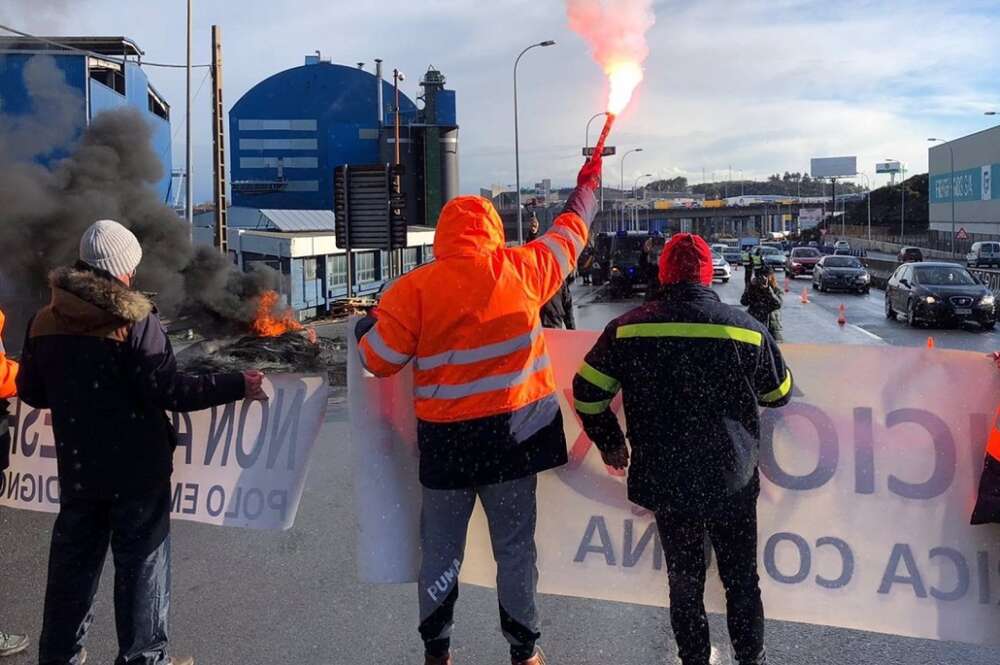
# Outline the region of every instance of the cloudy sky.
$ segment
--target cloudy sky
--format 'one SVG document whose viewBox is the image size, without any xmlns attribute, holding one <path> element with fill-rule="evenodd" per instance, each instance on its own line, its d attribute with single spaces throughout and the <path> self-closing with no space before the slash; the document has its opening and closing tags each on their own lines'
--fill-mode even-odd
<svg viewBox="0 0 1000 665">
<path fill-rule="evenodd" d="M 1000 7 L 994 0 L 658 0 L 644 85 L 620 121 L 612 140 L 621 150 L 641 145 L 645 151 L 629 156 L 624 175 L 627 182 L 644 173 L 701 181 L 703 170 L 722 178 L 730 167 L 747 178 L 762 178 L 773 172 L 807 170 L 810 156 L 858 155 L 860 170 L 874 172 L 874 162 L 893 157 L 905 161 L 913 172 L 927 171 L 927 136 L 955 137 L 991 126 L 983 111 L 1000 108 Z M 569 184 L 578 168 L 586 121 L 604 104 L 604 80 L 580 38 L 568 29 L 562 0 L 380 0 L 195 0 L 195 62 L 209 62 L 210 24 L 223 25 L 227 107 L 263 77 L 302 63 L 303 55 L 318 50 L 338 63 L 370 62 L 377 57 L 409 74 L 404 89 L 413 97 L 421 74 L 432 64 L 444 72 L 458 96 L 462 190 L 476 193 L 481 186 L 514 183 L 512 63 L 520 49 L 536 40 L 555 39 L 557 47 L 533 50 L 521 61 L 520 80 L 522 183 L 550 176 L 556 184 Z M 35 34 L 124 34 L 136 40 L 152 61 L 183 62 L 185 0 L 0 0 L 0 22 Z M 195 103 L 196 199 L 210 199 L 210 93 L 204 69 L 196 70 L 194 86 L 202 89 Z M 174 107 L 175 163 L 183 161 L 183 70 L 154 70 L 151 79 Z M 609 175 L 619 173 L 617 158 L 608 158 Z"/>
</svg>

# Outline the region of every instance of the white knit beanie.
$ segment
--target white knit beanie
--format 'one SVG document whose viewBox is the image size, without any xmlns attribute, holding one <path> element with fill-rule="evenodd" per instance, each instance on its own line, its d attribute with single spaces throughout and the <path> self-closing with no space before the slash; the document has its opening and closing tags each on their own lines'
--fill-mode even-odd
<svg viewBox="0 0 1000 665">
<path fill-rule="evenodd" d="M 135 235 L 120 223 L 112 220 L 99 220 L 90 226 L 84 233 L 80 241 L 79 254 L 80 260 L 87 264 L 105 271 L 116 277 L 131 274 L 136 270 L 142 258 L 142 249 Z"/>
</svg>

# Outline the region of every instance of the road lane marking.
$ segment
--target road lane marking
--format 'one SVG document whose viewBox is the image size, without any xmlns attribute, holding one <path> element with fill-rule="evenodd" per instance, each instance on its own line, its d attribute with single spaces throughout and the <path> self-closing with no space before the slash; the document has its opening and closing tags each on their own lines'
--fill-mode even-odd
<svg viewBox="0 0 1000 665">
<path fill-rule="evenodd" d="M 874 339 L 885 344 L 889 344 L 886 340 L 878 335 L 867 330 L 857 325 L 853 324 L 848 324 L 849 326 Z"/>
</svg>

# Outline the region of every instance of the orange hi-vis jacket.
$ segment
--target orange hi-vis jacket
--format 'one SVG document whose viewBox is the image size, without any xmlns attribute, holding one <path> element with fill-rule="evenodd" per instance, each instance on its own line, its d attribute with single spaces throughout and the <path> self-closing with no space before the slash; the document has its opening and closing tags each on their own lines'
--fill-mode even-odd
<svg viewBox="0 0 1000 665">
<path fill-rule="evenodd" d="M 971 520 L 971 524 L 1000 523 L 1000 409 L 998 409 L 990 428 L 983 471 L 981 476 L 977 499 Z"/>
<path fill-rule="evenodd" d="M 456 465 L 453 458 L 460 457 L 455 439 L 470 439 L 469 446 L 513 449 L 558 420 L 559 456 L 566 456 L 554 378 L 540 322 L 540 308 L 557 293 L 575 267 L 578 255 L 586 245 L 589 219 L 593 214 L 593 193 L 580 187 L 547 233 L 523 246 L 507 249 L 501 220 L 490 201 L 476 196 L 457 197 L 444 206 L 435 232 L 434 261 L 402 277 L 385 295 L 377 308 L 377 322 L 359 339 L 359 350 L 364 366 L 376 376 L 388 376 L 402 369 L 412 358 L 414 374 L 414 400 L 421 451 L 421 476 L 427 486 L 451 486 L 452 482 L 430 483 L 426 471 L 438 451 L 443 465 Z M 496 482 L 555 464 L 529 464 L 527 468 L 487 473 L 471 478 L 470 482 Z M 481 425 L 478 429 L 461 426 L 472 421 Z M 472 466 L 486 464 L 476 459 Z"/>
<path fill-rule="evenodd" d="M 5 325 L 5 315 L 0 310 L 0 399 L 7 399 L 16 396 L 17 390 L 15 382 L 19 367 L 15 361 L 7 359 L 2 339 Z"/>
<path fill-rule="evenodd" d="M 543 304 L 553 297 L 571 272 L 587 240 L 587 226 L 577 214 L 565 213 L 556 219 L 552 230 L 522 247 L 506 248 L 502 223 L 492 204 L 482 197 L 466 196 L 453 199 L 442 211 L 435 235 L 434 262 L 403 277 L 386 294 L 378 308 L 378 323 L 361 339 L 360 348 L 366 369 L 381 377 L 395 373 L 414 357 L 414 391 L 416 416 L 431 422 L 452 422 L 511 412 L 554 393 L 555 386 L 538 314 Z"/>
</svg>

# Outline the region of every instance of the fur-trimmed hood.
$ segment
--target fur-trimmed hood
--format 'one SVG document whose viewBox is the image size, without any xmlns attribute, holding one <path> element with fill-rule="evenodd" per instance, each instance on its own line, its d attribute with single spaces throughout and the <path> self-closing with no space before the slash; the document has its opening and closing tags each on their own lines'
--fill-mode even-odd
<svg viewBox="0 0 1000 665">
<path fill-rule="evenodd" d="M 104 336 L 123 339 L 129 327 L 147 318 L 154 310 L 153 304 L 145 295 L 129 288 L 119 281 L 85 269 L 75 268 L 60 268 L 50 273 L 49 279 L 52 290 L 52 300 L 49 306 L 40 312 L 32 328 L 32 335 L 62 333 Z"/>
</svg>

